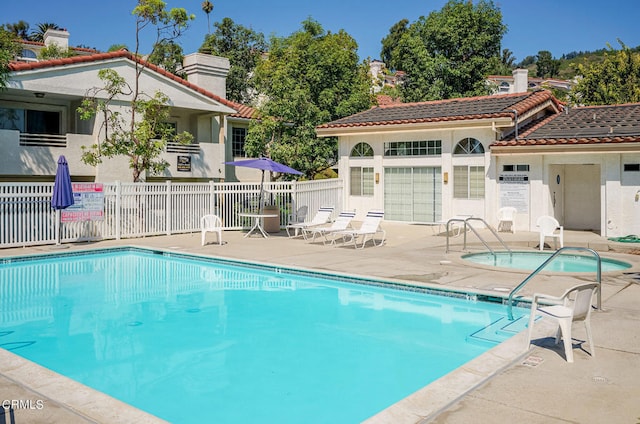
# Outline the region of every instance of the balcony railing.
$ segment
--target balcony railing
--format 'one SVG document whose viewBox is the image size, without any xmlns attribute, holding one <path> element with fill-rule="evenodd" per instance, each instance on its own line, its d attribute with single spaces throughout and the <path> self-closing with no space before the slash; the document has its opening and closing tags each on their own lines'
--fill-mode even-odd
<svg viewBox="0 0 640 424">
<path fill-rule="evenodd" d="M 174 142 L 168 142 L 166 149 L 167 153 L 191 154 L 198 154 L 200 151 L 200 146 L 198 143 L 186 144 L 182 144 Z"/>
<path fill-rule="evenodd" d="M 56 147 L 67 148 L 67 135 L 44 134 L 40 134 L 20 133 L 20 146 L 31 146 L 52 147 Z"/>
</svg>

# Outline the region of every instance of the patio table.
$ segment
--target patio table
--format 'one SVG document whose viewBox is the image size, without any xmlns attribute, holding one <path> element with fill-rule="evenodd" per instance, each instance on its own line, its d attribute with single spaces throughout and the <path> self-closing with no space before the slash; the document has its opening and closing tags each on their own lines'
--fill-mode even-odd
<svg viewBox="0 0 640 424">
<path fill-rule="evenodd" d="M 254 219 L 254 223 L 250 230 L 245 234 L 245 238 L 257 230 L 261 233 L 263 237 L 268 238 L 268 234 L 264 230 L 261 223 L 263 218 L 271 218 L 278 217 L 278 214 L 270 213 L 239 213 L 238 216 L 242 217 L 246 217 Z"/>
</svg>

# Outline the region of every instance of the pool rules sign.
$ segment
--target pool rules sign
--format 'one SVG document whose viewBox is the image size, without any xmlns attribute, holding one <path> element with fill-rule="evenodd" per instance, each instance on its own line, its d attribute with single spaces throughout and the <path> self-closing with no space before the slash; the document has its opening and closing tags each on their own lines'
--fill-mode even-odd
<svg viewBox="0 0 640 424">
<path fill-rule="evenodd" d="M 499 176 L 499 191 L 500 207 L 515 207 L 518 213 L 529 213 L 530 193 L 530 189 L 528 175 L 522 174 L 505 173 Z"/>
<path fill-rule="evenodd" d="M 104 220 L 104 195 L 103 184 L 97 183 L 72 183 L 72 187 L 74 199 L 74 204 L 61 212 L 61 222 L 73 222 L 96 221 Z"/>
</svg>

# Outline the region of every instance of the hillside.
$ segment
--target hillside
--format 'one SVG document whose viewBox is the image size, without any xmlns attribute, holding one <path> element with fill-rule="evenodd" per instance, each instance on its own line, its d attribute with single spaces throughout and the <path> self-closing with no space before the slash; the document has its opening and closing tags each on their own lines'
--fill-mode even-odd
<svg viewBox="0 0 640 424">
<path fill-rule="evenodd" d="M 575 77 L 578 64 L 590 64 L 602 62 L 605 53 L 609 51 L 608 49 L 601 49 L 591 52 L 572 52 L 565 54 L 560 58 L 556 59 L 560 61 L 559 73 L 555 78 L 566 80 L 570 80 Z M 536 76 L 536 67 L 535 63 L 525 64 L 532 59 L 532 57 L 528 57 L 521 63 L 522 67 L 528 69 L 530 76 Z M 640 45 L 630 49 L 635 52 L 640 52 Z"/>
</svg>

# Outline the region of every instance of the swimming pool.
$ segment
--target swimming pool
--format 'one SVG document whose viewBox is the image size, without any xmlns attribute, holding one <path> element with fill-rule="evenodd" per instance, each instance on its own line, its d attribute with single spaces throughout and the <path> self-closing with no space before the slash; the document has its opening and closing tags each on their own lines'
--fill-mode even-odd
<svg viewBox="0 0 640 424">
<path fill-rule="evenodd" d="M 420 289 L 397 285 L 392 290 L 380 282 L 223 261 L 135 249 L 116 249 L 95 254 L 86 252 L 49 258 L 18 258 L 0 260 L 0 346 L 8 350 L 169 421 L 178 422 L 239 422 L 260 419 L 266 422 L 359 422 L 461 365 L 515 333 L 487 334 L 485 330 L 507 315 L 504 306 L 465 298 L 437 296 Z"/>
<path fill-rule="evenodd" d="M 555 252 L 495 252 L 495 255 L 488 252 L 468 254 L 461 256 L 463 260 L 483 265 L 532 271 L 536 269 Z M 597 267 L 595 258 L 589 255 L 571 254 L 560 254 L 544 268 L 544 271 L 569 272 L 596 272 Z M 601 272 L 620 271 L 630 268 L 631 264 L 622 261 L 606 258 L 601 258 Z"/>
</svg>

